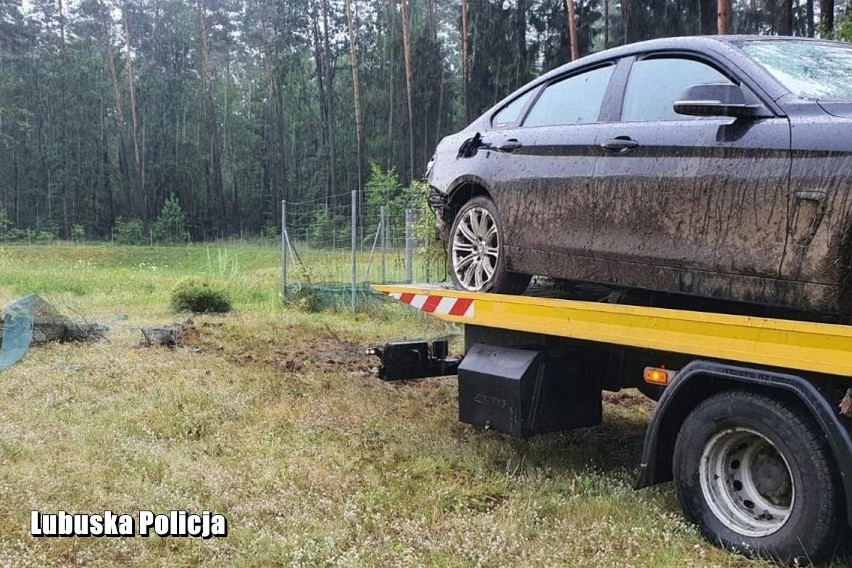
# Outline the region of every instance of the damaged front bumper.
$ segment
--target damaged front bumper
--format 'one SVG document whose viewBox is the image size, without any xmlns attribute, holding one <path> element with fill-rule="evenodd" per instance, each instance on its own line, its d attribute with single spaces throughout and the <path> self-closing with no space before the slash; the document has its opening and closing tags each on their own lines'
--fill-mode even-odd
<svg viewBox="0 0 852 568">
<path fill-rule="evenodd" d="M 448 200 L 448 196 L 443 192 L 432 186 L 430 186 L 430 192 L 427 201 L 430 207 L 437 213 L 442 209 L 447 206 Z"/>
<path fill-rule="evenodd" d="M 444 218 L 444 212 L 450 202 L 447 195 L 434 187 L 430 186 L 430 191 L 427 202 L 434 213 L 436 218 L 436 229 L 439 239 L 445 242 L 448 240 L 451 226 Z"/>
</svg>

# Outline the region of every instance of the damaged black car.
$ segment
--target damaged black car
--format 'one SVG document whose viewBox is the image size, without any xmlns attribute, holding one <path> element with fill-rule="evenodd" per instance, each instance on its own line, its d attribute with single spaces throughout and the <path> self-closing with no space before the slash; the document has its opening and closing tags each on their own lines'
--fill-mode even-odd
<svg viewBox="0 0 852 568">
<path fill-rule="evenodd" d="M 852 239 L 852 46 L 844 43 L 796 38 L 735 36 L 658 39 L 605 51 L 558 68 L 513 93 L 460 132 L 442 140 L 429 167 L 430 198 L 448 253 L 449 273 L 457 289 L 521 294 L 533 275 L 636 289 L 668 292 L 788 308 L 811 314 L 852 314 Z"/>
</svg>

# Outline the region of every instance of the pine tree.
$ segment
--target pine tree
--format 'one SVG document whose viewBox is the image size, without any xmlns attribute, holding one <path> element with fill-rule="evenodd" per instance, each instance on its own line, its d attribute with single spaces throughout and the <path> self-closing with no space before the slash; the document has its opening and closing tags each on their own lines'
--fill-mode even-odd
<svg viewBox="0 0 852 568">
<path fill-rule="evenodd" d="M 154 239 L 160 242 L 172 243 L 172 244 L 185 241 L 186 229 L 186 224 L 185 215 L 177 197 L 172 193 L 164 204 L 159 217 L 152 225 L 152 231 Z"/>
</svg>

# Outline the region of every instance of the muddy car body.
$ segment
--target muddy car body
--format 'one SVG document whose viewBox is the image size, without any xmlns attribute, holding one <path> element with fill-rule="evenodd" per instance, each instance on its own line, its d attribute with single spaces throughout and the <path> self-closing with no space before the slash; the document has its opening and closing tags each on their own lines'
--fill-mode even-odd
<svg viewBox="0 0 852 568">
<path fill-rule="evenodd" d="M 852 220 L 852 90 L 836 80 L 846 72 L 846 85 L 852 83 L 852 45 L 799 39 L 734 36 L 655 40 L 601 52 L 552 71 L 504 99 L 462 131 L 441 141 L 429 169 L 430 199 L 449 252 L 449 270 L 459 289 L 520 293 L 533 274 L 580 281 L 783 307 L 815 315 L 850 315 L 850 224 Z M 798 69 L 814 67 L 812 80 L 794 76 L 785 65 Z"/>
</svg>

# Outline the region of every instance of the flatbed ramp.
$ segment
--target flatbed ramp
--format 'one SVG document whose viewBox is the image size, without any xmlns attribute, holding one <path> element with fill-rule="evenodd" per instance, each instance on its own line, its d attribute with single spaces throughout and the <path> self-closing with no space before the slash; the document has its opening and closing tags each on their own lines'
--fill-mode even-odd
<svg viewBox="0 0 852 568">
<path fill-rule="evenodd" d="M 565 337 L 789 369 L 852 377 L 852 326 L 660 308 L 538 297 L 465 292 L 429 286 L 405 285 L 376 285 L 375 290 L 445 321 L 463 324 Z"/>
</svg>

